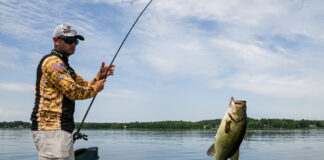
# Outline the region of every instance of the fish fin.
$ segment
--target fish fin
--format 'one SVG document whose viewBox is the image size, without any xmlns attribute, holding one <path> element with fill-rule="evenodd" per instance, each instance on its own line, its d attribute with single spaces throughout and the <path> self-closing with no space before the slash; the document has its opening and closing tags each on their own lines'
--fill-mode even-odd
<svg viewBox="0 0 324 160">
<path fill-rule="evenodd" d="M 247 133 L 248 132 L 246 132 L 243 139 L 246 140 L 248 136 Z"/>
<path fill-rule="evenodd" d="M 231 156 L 231 160 L 239 160 L 239 149 L 236 149 L 238 150 L 234 153 L 235 154 Z"/>
<path fill-rule="evenodd" d="M 235 105 L 235 101 L 233 97 L 232 96 L 229 104 L 229 106 L 231 106 Z"/>
<path fill-rule="evenodd" d="M 207 153 L 208 156 L 211 157 L 215 156 L 214 144 L 212 144 L 208 150 Z"/>
<path fill-rule="evenodd" d="M 225 125 L 225 133 L 229 133 L 230 131 L 230 125 L 231 121 L 227 121 Z"/>
</svg>

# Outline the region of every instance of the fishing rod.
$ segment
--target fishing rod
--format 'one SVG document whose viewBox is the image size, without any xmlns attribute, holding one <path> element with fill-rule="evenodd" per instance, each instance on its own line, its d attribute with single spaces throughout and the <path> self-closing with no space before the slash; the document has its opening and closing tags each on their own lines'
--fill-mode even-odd
<svg viewBox="0 0 324 160">
<path fill-rule="evenodd" d="M 126 35 L 118 49 L 113 58 L 109 66 L 104 75 L 103 79 L 106 79 L 109 71 L 110 70 L 113 63 L 119 52 L 127 38 L 137 22 L 142 15 L 146 9 L 151 3 L 154 0 L 150 0 L 148 4 L 146 6 L 142 11 L 135 21 Z M 82 139 L 87 140 L 87 135 L 83 134 L 80 133 L 80 131 L 84 122 L 85 118 L 86 118 L 91 107 L 97 95 L 98 94 L 96 94 L 91 101 L 91 102 L 85 114 L 85 115 L 82 120 L 79 127 L 78 126 L 77 132 L 73 134 L 73 137 L 74 141 L 78 139 Z"/>
</svg>

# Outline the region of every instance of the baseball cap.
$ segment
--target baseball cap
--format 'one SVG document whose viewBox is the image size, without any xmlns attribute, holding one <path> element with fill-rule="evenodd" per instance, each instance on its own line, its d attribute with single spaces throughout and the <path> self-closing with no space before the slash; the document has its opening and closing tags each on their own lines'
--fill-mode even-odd
<svg viewBox="0 0 324 160">
<path fill-rule="evenodd" d="M 81 35 L 77 34 L 76 30 L 70 25 L 64 24 L 60 24 L 62 25 L 59 25 L 55 27 L 53 37 L 58 37 L 62 36 L 67 37 L 74 37 L 81 40 L 84 40 L 84 37 Z"/>
</svg>

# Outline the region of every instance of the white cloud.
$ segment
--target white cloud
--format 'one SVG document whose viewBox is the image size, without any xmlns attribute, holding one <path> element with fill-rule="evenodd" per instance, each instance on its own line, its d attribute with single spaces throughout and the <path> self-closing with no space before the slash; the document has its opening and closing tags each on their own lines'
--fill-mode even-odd
<svg viewBox="0 0 324 160">
<path fill-rule="evenodd" d="M 44 54 L 34 51 L 30 52 L 23 49 L 24 48 L 19 48 L 15 46 L 8 46 L 0 44 L 0 68 L 11 69 L 18 70 L 18 72 L 24 72 L 29 71 L 32 69 L 36 69 L 37 66 L 39 61 Z"/>
<path fill-rule="evenodd" d="M 163 13 L 182 18 L 185 17 L 195 17 L 199 19 L 203 19 L 214 20 L 232 23 L 238 23 L 255 25 L 258 23 L 260 23 L 265 16 L 276 15 L 280 15 L 280 14 L 285 6 L 281 5 L 284 3 L 277 3 L 280 1 L 261 1 L 263 2 L 255 1 L 233 1 L 211 0 L 206 0 L 200 1 L 190 0 L 192 1 L 184 0 L 173 1 L 157 1 L 155 7 L 158 12 Z"/>
<path fill-rule="evenodd" d="M 322 33 L 318 31 L 318 26 L 324 26 L 321 22 L 312 20 L 321 13 L 313 2 L 305 1 L 294 1 L 290 2 L 274 1 L 260 2 L 256 1 L 242 2 L 204 1 L 159 1 L 154 4 L 154 9 L 143 24 L 140 33 L 144 33 L 145 37 L 149 41 L 144 41 L 146 52 L 141 55 L 144 62 L 159 72 L 175 76 L 182 75 L 194 75 L 190 78 L 198 77 L 216 88 L 224 86 L 240 89 L 259 94 L 298 98 L 309 95 L 322 99 L 323 88 L 320 84 L 324 77 L 315 78 L 308 72 L 311 70 L 321 74 L 323 65 L 315 65 L 319 68 L 309 66 L 309 63 L 317 62 L 316 57 L 310 58 L 318 52 L 309 48 L 300 51 L 290 47 L 302 47 L 306 40 L 311 38 L 311 43 L 318 46 L 321 41 Z M 215 32 L 195 26 L 195 21 L 191 22 L 190 19 L 207 20 L 221 25 L 215 25 Z M 286 39 L 290 44 L 283 44 L 275 39 L 278 35 Z M 312 19 L 306 26 L 302 21 Z M 311 13 L 311 6 L 316 7 L 315 11 Z M 305 59 L 299 56 L 308 57 L 308 63 Z M 317 59 L 324 56 L 320 55 Z"/>
<path fill-rule="evenodd" d="M 125 89 L 119 89 L 115 90 L 109 90 L 105 92 L 101 93 L 99 93 L 103 96 L 112 97 L 112 98 L 129 99 L 134 99 L 141 100 L 145 99 L 146 96 L 142 93 L 141 93 L 138 91 L 129 90 Z"/>
<path fill-rule="evenodd" d="M 15 63 L 13 63 L 18 61 L 16 60 L 20 58 L 20 50 L 16 48 L 10 47 L 5 46 L 0 44 L 0 67 L 9 68 L 18 68 L 18 65 Z"/>
<path fill-rule="evenodd" d="M 260 46 L 256 43 L 249 43 L 239 42 L 228 40 L 222 40 L 216 39 L 211 42 L 223 52 L 222 57 L 228 62 L 232 63 L 231 66 L 236 66 L 237 69 L 241 71 L 243 70 L 264 72 L 276 70 L 277 71 L 287 66 L 293 66 L 297 64 L 296 60 L 285 57 L 287 53 L 283 48 L 279 48 L 280 52 L 274 52 L 269 49 L 265 47 Z"/>
<path fill-rule="evenodd" d="M 319 80 L 314 77 L 304 77 L 288 76 L 280 75 L 282 76 L 267 74 L 268 73 L 263 74 L 243 73 L 239 73 L 234 75 L 226 80 L 229 82 L 228 87 L 233 88 L 249 91 L 253 93 L 266 95 L 274 97 L 297 98 L 306 98 L 323 99 L 324 88 Z M 318 78 L 323 79 L 323 75 Z"/>
<path fill-rule="evenodd" d="M 40 29 L 43 23 L 47 23 L 49 18 L 51 19 L 49 15 L 43 14 L 47 12 L 46 8 L 49 6 L 44 6 L 45 3 L 40 2 L 38 3 L 34 3 L 29 1 L 18 3 L 11 1 L 10 2 L 6 2 L 0 6 L 0 17 L 2 21 L 0 28 L 6 32 L 3 32 L 13 38 L 22 39 L 20 38 L 27 39 L 37 39 L 38 43 L 42 43 L 41 39 L 46 39 L 42 36 L 47 30 Z"/>
<path fill-rule="evenodd" d="M 322 75 L 324 71 L 323 54 L 324 33 L 323 11 L 324 1 L 316 0 L 305 1 L 301 0 L 284 1 L 278 0 L 266 0 L 261 2 L 256 0 L 238 1 L 206 0 L 163 0 L 154 1 L 138 22 L 124 46 L 116 63 L 118 70 L 125 79 L 114 82 L 120 85 L 121 81 L 143 81 L 139 78 L 146 77 L 145 84 L 158 82 L 162 86 L 170 87 L 162 83 L 164 78 L 170 80 L 186 79 L 191 82 L 201 82 L 195 87 L 208 86 L 222 91 L 236 89 L 254 93 L 265 98 L 273 97 L 299 99 L 303 97 L 312 97 L 323 100 L 324 90 L 321 84 L 324 80 Z M 0 68 L 21 69 L 33 63 L 33 70 L 44 53 L 40 53 L 52 47 L 51 38 L 54 26 L 63 23 L 70 23 L 87 39 L 78 46 L 77 51 L 70 62 L 80 74 L 90 80 L 95 76 L 101 61 L 111 58 L 133 22 L 145 5 L 149 0 L 95 0 L 91 1 L 82 1 L 76 5 L 70 5 L 76 2 L 54 3 L 39 1 L 1 1 L 0 6 L 0 29 L 1 35 L 8 36 L 9 40 L 3 38 L 0 47 Z M 132 99 L 141 104 L 148 95 L 145 88 L 138 91 L 132 86 L 127 86 L 125 90 L 110 90 L 101 94 L 119 99 Z M 21 83 L 9 83 L 1 82 L 0 89 L 8 91 L 30 92 L 35 86 Z M 9 73 L 4 69 L 1 74 Z M 90 8 L 81 8 L 90 4 Z M 107 10 L 103 9 L 103 5 L 107 5 Z M 176 84 L 183 85 L 178 80 Z"/>
<path fill-rule="evenodd" d="M 135 5 L 138 4 L 144 4 L 149 2 L 149 0 L 91 0 L 91 2 L 96 3 L 105 3 L 117 5 L 121 7 L 128 7 L 135 4 Z M 85 1 L 80 1 L 83 2 L 89 2 L 89 0 Z"/>
<path fill-rule="evenodd" d="M 0 82 L 0 90 L 8 91 L 21 92 L 30 92 L 34 90 L 34 85 L 24 83 L 20 83 L 4 82 Z"/>
<path fill-rule="evenodd" d="M 222 79 L 226 83 L 226 87 L 239 89 L 259 94 L 277 97 L 298 98 L 313 97 L 319 99 L 323 98 L 324 88 L 320 82 L 324 80 L 324 76 L 318 76 L 324 68 L 311 68 L 303 63 L 303 59 L 296 56 L 291 56 L 293 53 L 279 47 L 278 52 L 274 52 L 258 44 L 248 44 L 225 40 L 212 40 L 218 49 L 219 48 L 227 54 L 220 56 L 226 61 L 232 63 L 227 67 L 236 67 L 230 74 Z M 211 81 L 211 86 L 218 88 L 220 79 L 215 82 Z"/>
<path fill-rule="evenodd" d="M 0 121 L 9 121 L 7 120 L 12 121 L 22 120 L 24 121 L 28 119 L 24 119 L 27 117 L 25 116 L 30 114 L 30 112 L 24 112 L 17 110 L 11 110 L 7 108 L 3 109 L 4 108 L 0 108 Z"/>
<path fill-rule="evenodd" d="M 252 72 L 258 75 L 275 75 L 274 72 L 281 76 L 281 68 L 285 68 L 286 72 L 290 70 L 295 71 L 294 66 L 302 67 L 297 59 L 291 59 L 292 53 L 284 47 L 276 46 L 277 51 L 275 52 L 269 49 L 265 42 L 255 40 L 256 36 L 262 32 L 266 32 L 267 36 L 281 34 L 294 40 L 293 34 L 298 34 L 313 35 L 312 31 L 317 29 L 312 27 L 308 32 L 309 26 L 299 24 L 300 20 L 315 16 L 319 14 L 320 10 L 317 6 L 313 12 L 309 9 L 316 6 L 313 2 L 295 1 L 290 2 L 274 1 L 266 1 L 260 2 L 251 0 L 246 2 L 232 1 L 226 2 L 218 0 L 188 1 L 180 0 L 178 1 L 154 1 L 141 20 L 134 32 L 136 39 L 141 40 L 142 44 L 130 49 L 142 51 L 137 58 L 158 72 L 177 75 L 197 77 L 205 79 L 206 81 L 218 81 L 218 87 L 221 83 L 217 79 L 211 80 L 211 77 L 216 77 L 232 71 L 241 72 Z M 105 57 L 106 51 L 113 47 L 116 43 L 113 39 L 113 30 L 108 29 L 103 31 L 93 24 L 99 23 L 93 17 L 93 13 L 77 14 L 69 14 L 75 12 L 66 10 L 60 13 L 58 17 L 48 21 L 55 22 L 67 20 L 78 27 L 81 32 L 88 34 L 87 44 L 85 43 L 80 54 L 91 54 L 90 58 L 98 58 Z M 3 29 L 9 31 L 12 27 L 17 31 L 10 34 L 28 35 L 28 33 L 36 34 L 38 28 L 34 26 L 43 21 L 51 16 L 49 13 L 55 12 L 55 8 L 65 8 L 68 6 L 63 4 L 55 6 L 54 9 L 48 12 L 41 7 L 49 7 L 49 3 L 21 3 L 18 5 L 14 5 L 8 2 L 6 5 L 2 5 L 2 14 L 8 16 L 13 20 L 8 20 L 7 25 L 2 25 Z M 144 6 L 148 1 L 143 0 L 139 1 L 119 0 L 113 1 L 92 1 L 96 3 L 106 3 L 117 5 L 127 13 L 136 13 L 140 10 L 134 10 L 133 6 Z M 191 22 L 192 18 L 201 21 L 210 21 L 221 24 L 229 24 L 230 31 L 224 26 L 216 26 L 215 30 L 225 31 L 224 33 L 220 32 L 207 31 L 194 24 L 198 22 Z M 9 64 L 2 60 L 1 65 L 7 65 Z M 27 16 L 17 12 L 28 13 Z M 65 18 L 61 15 L 72 15 Z M 235 39 L 241 34 L 241 39 Z M 269 28 L 275 25 L 278 28 Z M 313 25 L 317 21 L 311 21 Z M 95 50 L 97 50 L 93 53 L 89 53 Z"/>
</svg>

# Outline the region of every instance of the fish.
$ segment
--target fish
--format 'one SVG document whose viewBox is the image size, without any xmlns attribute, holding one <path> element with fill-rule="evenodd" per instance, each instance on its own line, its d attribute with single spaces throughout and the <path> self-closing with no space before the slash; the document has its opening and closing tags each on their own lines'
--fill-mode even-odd
<svg viewBox="0 0 324 160">
<path fill-rule="evenodd" d="M 231 160 L 239 160 L 239 148 L 243 140 L 246 135 L 247 121 L 247 116 L 246 109 L 247 111 L 246 101 L 242 100 L 235 100 L 232 96 L 227 110 L 220 124 L 216 134 L 214 142 L 208 150 L 207 155 L 211 157 L 215 156 L 215 160 L 226 160 L 227 158 L 231 158 Z"/>
</svg>

